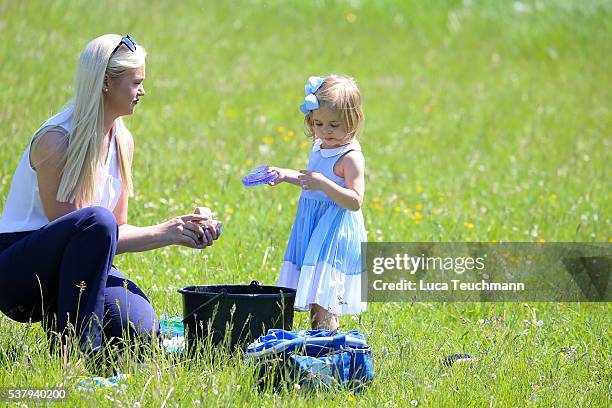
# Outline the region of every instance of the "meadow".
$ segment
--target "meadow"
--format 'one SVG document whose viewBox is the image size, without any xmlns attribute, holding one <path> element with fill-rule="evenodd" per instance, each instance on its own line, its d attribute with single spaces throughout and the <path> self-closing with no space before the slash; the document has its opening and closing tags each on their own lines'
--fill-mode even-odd
<svg viewBox="0 0 612 408">
<path fill-rule="evenodd" d="M 612 238 L 611 106 L 612 2 L 603 0 L 465 1 L 182 1 L 0 1 L 0 204 L 4 205 L 14 170 L 33 131 L 71 98 L 73 76 L 80 51 L 93 37 L 110 32 L 131 35 L 148 50 L 146 92 L 134 116 L 125 119 L 135 138 L 134 177 L 135 192 L 130 202 L 129 224 L 150 225 L 193 210 L 195 206 L 208 205 L 225 225 L 222 238 L 203 252 L 177 247 L 117 256 L 115 264 L 144 290 L 159 314 L 182 314 L 179 287 L 196 284 L 261 282 L 275 285 L 300 192 L 292 186 L 244 188 L 239 179 L 259 163 L 304 169 L 310 147 L 298 108 L 307 76 L 337 72 L 356 78 L 365 99 L 366 125 L 361 141 L 366 159 L 366 195 L 363 209 L 369 241 L 431 241 L 610 242 Z M 76 355 L 64 362 L 50 354 L 40 324 L 23 325 L 0 315 L 0 386 L 67 386 L 67 406 L 369 406 L 610 406 L 612 401 L 611 306 L 607 303 L 399 303 L 371 303 L 366 314 L 341 318 L 342 329 L 358 329 L 366 335 L 374 351 L 376 380 L 360 395 L 349 392 L 256 391 L 253 376 L 240 354 L 182 362 L 159 350 L 153 350 L 143 365 L 127 360 L 115 363 L 119 372 L 132 374 L 127 387 L 89 392 L 76 390 L 70 376 L 95 375 Z M 449 353 L 472 353 L 479 361 L 467 366 L 444 367 L 438 360 Z M 308 329 L 308 317 L 297 313 L 294 328 Z"/>
</svg>

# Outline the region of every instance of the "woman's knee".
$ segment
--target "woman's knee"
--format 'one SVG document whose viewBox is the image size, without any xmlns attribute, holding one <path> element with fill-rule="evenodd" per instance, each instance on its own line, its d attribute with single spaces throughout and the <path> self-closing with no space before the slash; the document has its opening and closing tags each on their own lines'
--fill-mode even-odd
<svg viewBox="0 0 612 408">
<path fill-rule="evenodd" d="M 83 220 L 79 225 L 82 231 L 88 231 L 95 232 L 103 236 L 111 237 L 115 240 L 118 232 L 118 226 L 115 218 L 112 212 L 105 208 L 100 206 L 91 206 L 78 210 Z"/>
</svg>

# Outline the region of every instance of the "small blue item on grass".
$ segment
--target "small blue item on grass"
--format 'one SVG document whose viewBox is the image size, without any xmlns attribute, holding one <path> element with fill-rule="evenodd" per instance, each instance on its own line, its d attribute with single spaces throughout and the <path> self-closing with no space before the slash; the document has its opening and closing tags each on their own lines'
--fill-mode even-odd
<svg viewBox="0 0 612 408">
<path fill-rule="evenodd" d="M 264 386 L 266 382 L 271 382 L 273 386 L 279 386 L 282 382 L 297 384 L 308 387 L 321 387 L 328 388 L 334 386 L 346 387 L 358 391 L 373 380 L 374 373 L 372 352 L 363 335 L 359 331 L 338 332 L 327 330 L 313 330 L 297 332 L 271 328 L 265 336 L 261 336 L 247 347 L 246 359 L 254 363 L 260 386 Z"/>
<path fill-rule="evenodd" d="M 182 316 L 178 315 L 170 315 L 162 314 L 160 322 L 160 329 L 162 336 L 164 349 L 169 352 L 174 353 L 182 353 L 185 349 L 184 326 L 182 320 Z"/>
<path fill-rule="evenodd" d="M 126 386 L 131 375 L 127 374 L 120 374 L 108 378 L 100 377 L 77 377 L 78 381 L 77 385 L 77 389 L 81 391 L 92 391 L 103 388 L 113 388 L 119 386 Z"/>
<path fill-rule="evenodd" d="M 244 186 L 251 187 L 268 183 L 278 178 L 278 174 L 273 172 L 269 172 L 269 165 L 261 165 L 253 170 L 247 175 L 242 178 L 242 182 Z"/>
</svg>

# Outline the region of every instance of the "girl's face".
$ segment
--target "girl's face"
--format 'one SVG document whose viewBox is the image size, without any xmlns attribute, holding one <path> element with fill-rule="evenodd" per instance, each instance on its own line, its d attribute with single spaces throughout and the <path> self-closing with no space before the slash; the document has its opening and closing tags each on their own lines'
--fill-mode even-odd
<svg viewBox="0 0 612 408">
<path fill-rule="evenodd" d="M 145 76 L 145 65 L 138 68 L 128 69 L 122 76 L 115 78 L 109 78 L 107 90 L 105 94 L 105 108 L 109 110 L 113 114 L 118 116 L 131 115 L 134 111 L 135 107 L 138 102 L 139 98 L 145 95 L 143 83 Z"/>
<path fill-rule="evenodd" d="M 319 109 L 314 110 L 312 113 L 312 127 L 316 138 L 321 139 L 321 147 L 326 148 L 335 148 L 347 144 L 347 132 L 341 119 L 339 111 L 332 109 L 325 105 L 321 105 Z"/>
</svg>

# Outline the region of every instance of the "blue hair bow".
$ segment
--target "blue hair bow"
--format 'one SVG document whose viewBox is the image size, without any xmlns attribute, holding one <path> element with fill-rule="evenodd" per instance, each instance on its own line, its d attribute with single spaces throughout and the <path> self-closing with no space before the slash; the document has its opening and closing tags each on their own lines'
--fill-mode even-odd
<svg viewBox="0 0 612 408">
<path fill-rule="evenodd" d="M 305 87 L 305 95 L 304 101 L 299 108 L 302 113 L 306 115 L 310 113 L 311 111 L 319 108 L 319 103 L 316 97 L 315 92 L 320 88 L 323 83 L 324 79 L 320 77 L 310 76 Z"/>
</svg>

